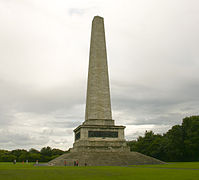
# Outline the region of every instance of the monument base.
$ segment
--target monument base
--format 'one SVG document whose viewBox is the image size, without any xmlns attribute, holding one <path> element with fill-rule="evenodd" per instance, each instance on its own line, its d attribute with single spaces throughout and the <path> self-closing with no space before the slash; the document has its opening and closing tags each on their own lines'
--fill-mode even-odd
<svg viewBox="0 0 199 180">
<path fill-rule="evenodd" d="M 75 136 L 75 141 L 73 145 L 73 151 L 100 151 L 107 152 L 130 151 L 128 147 L 124 138 L 124 130 L 125 126 L 105 125 L 94 125 L 84 124 L 83 122 L 83 124 L 79 126 L 74 130 Z"/>
<path fill-rule="evenodd" d="M 163 164 L 165 163 L 159 160 L 142 154 L 137 152 L 130 152 L 130 148 L 128 147 L 126 142 L 124 138 L 124 126 L 104 125 L 91 125 L 82 123 L 84 124 L 79 126 L 74 130 L 75 136 L 75 141 L 72 147 L 68 153 L 64 154 L 57 158 L 49 162 L 48 165 L 55 166 L 74 166 L 74 162 L 78 162 L 79 166 L 126 166 L 130 165 L 153 164 Z"/>
<path fill-rule="evenodd" d="M 74 165 L 75 160 L 77 162 L 78 161 L 79 166 L 122 166 L 135 165 L 154 164 L 165 164 L 165 163 L 159 160 L 142 154 L 137 152 L 99 152 L 101 151 L 96 152 L 78 151 L 78 152 L 71 149 L 68 153 L 64 154 L 57 158 L 49 162 L 48 165 L 53 166 L 74 166 Z"/>
</svg>

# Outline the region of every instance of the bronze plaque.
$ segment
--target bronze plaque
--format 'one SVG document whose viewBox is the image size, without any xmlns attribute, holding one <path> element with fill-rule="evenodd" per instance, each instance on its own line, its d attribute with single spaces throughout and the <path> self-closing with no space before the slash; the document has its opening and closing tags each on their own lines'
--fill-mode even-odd
<svg viewBox="0 0 199 180">
<path fill-rule="evenodd" d="M 88 137 L 105 137 L 103 138 L 107 137 L 112 138 L 117 138 L 118 136 L 118 132 L 112 131 L 88 131 Z"/>
</svg>

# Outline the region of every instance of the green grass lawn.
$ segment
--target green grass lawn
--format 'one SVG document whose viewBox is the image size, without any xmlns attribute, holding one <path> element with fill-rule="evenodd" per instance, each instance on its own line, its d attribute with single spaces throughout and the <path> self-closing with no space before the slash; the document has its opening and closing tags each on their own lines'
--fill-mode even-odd
<svg viewBox="0 0 199 180">
<path fill-rule="evenodd" d="M 67 167 L 50 167 L 44 166 L 34 167 L 32 163 L 27 164 L 17 163 L 15 166 L 11 163 L 0 163 L 0 180 L 42 180 L 46 179 L 51 180 L 61 180 L 65 179 L 72 180 L 92 180 L 96 179 L 103 180 L 109 179 L 118 180 L 129 180 L 133 179 L 138 180 L 181 180 L 199 180 L 199 170 L 195 170 L 199 168 L 199 162 L 190 162 L 186 163 L 171 163 L 163 165 L 143 165 L 127 167 Z M 176 168 L 174 169 L 168 169 L 170 168 Z"/>
</svg>

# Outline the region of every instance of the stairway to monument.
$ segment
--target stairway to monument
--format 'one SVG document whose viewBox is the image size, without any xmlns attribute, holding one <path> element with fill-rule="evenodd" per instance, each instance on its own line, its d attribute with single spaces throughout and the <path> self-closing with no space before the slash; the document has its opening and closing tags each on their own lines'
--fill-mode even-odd
<svg viewBox="0 0 199 180">
<path fill-rule="evenodd" d="M 66 161 L 66 166 L 72 166 L 74 165 L 74 161 L 78 161 L 79 162 L 79 166 L 85 166 L 85 162 L 88 166 L 125 166 L 132 165 L 151 164 L 163 164 L 165 163 L 159 160 L 142 154 L 137 152 L 70 152 L 65 154 L 64 154 L 48 163 L 49 165 L 60 166 L 64 166 L 64 161 Z"/>
</svg>

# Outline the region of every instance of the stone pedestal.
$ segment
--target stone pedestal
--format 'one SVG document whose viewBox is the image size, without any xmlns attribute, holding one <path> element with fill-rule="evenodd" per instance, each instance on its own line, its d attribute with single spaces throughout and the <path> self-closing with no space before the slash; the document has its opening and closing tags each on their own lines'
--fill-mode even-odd
<svg viewBox="0 0 199 180">
<path fill-rule="evenodd" d="M 111 125 L 113 126 L 103 125 L 86 125 L 84 124 L 79 126 L 74 130 L 75 136 L 75 141 L 73 145 L 73 151 L 105 151 L 103 152 L 129 151 L 129 149 L 126 144 L 126 142 L 124 136 L 124 126 L 117 126 Z"/>
</svg>

